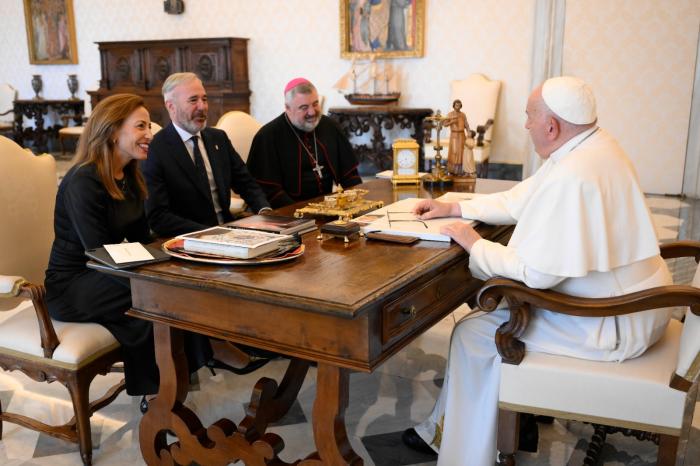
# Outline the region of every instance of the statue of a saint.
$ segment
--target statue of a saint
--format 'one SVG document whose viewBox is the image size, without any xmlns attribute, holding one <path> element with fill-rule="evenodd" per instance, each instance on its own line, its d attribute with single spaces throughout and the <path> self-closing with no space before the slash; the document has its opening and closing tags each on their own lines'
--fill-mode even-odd
<svg viewBox="0 0 700 466">
<path fill-rule="evenodd" d="M 476 170 L 472 149 L 469 144 L 470 140 L 473 145 L 469 127 L 465 113 L 461 112 L 462 102 L 458 99 L 453 102 L 453 110 L 446 115 L 442 123 L 444 127 L 449 126 L 451 132 L 448 151 L 448 159 L 447 168 L 449 173 L 458 176 L 475 176 Z"/>
</svg>

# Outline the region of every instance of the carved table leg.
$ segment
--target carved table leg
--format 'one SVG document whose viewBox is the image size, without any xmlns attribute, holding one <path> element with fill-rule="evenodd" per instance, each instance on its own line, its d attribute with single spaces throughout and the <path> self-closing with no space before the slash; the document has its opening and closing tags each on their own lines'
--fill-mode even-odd
<svg viewBox="0 0 700 466">
<path fill-rule="evenodd" d="M 248 466 L 288 465 L 276 456 L 285 447 L 280 437 L 275 434 L 264 432 L 269 422 L 283 416 L 296 397 L 308 368 L 308 362 L 292 360 L 279 391 L 275 380 L 262 378 L 256 385 L 248 415 L 238 428 L 233 421 L 224 418 L 205 428 L 194 412 L 184 406 L 189 384 L 187 361 L 184 351 L 182 331 L 159 323 L 154 323 L 154 336 L 156 347 L 156 355 L 160 376 L 160 384 L 158 396 L 149 403 L 149 408 L 140 425 L 140 446 L 143 457 L 148 465 L 174 465 L 195 463 L 211 466 L 223 466 L 240 460 Z M 166 444 L 167 432 L 178 438 L 174 443 Z"/>
<path fill-rule="evenodd" d="M 345 426 L 344 415 L 348 402 L 349 380 L 349 370 L 319 362 L 317 376 L 317 391 L 313 409 L 313 429 L 317 452 L 306 460 L 300 462 L 299 466 L 329 466 L 352 465 L 361 466 L 364 462 L 353 450 L 348 440 Z"/>
<path fill-rule="evenodd" d="M 257 434 L 264 433 L 269 423 L 277 421 L 287 413 L 296 399 L 309 368 L 309 362 L 295 358 L 290 360 L 289 365 L 281 383 L 278 388 L 275 381 L 267 378 L 261 378 L 255 385 L 249 406 L 246 412 L 246 418 L 240 423 L 238 430 L 249 438 Z"/>
</svg>

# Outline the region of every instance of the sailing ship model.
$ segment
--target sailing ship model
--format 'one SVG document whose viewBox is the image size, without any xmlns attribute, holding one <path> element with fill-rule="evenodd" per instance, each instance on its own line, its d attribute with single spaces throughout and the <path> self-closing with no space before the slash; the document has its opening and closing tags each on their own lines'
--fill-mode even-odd
<svg viewBox="0 0 700 466">
<path fill-rule="evenodd" d="M 368 63 L 357 64 L 353 58 L 351 68 L 333 87 L 343 94 L 350 104 L 357 105 L 383 105 L 398 102 L 401 93 L 391 89 L 397 89 L 398 72 L 385 62 L 377 64 L 373 56 Z"/>
</svg>

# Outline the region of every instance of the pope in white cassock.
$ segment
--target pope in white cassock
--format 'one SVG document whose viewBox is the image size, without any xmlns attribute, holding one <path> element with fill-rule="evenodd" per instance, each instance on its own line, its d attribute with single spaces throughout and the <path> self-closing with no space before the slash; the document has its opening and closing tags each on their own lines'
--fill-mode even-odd
<svg viewBox="0 0 700 466">
<path fill-rule="evenodd" d="M 582 297 L 610 297 L 672 283 L 671 276 L 659 254 L 658 241 L 632 164 L 613 137 L 597 125 L 596 106 L 592 91 L 586 83 L 574 77 L 556 77 L 548 80 L 533 92 L 528 100 L 526 125 L 538 154 L 546 161 L 535 174 L 508 191 L 457 203 L 443 203 L 427 199 L 417 205 L 415 213 L 423 219 L 447 216 L 459 216 L 495 224 L 517 224 L 507 246 L 485 240 L 468 225 L 457 223 L 446 226 L 443 231 L 469 252 L 471 275 L 481 279 L 499 276 L 521 281 L 533 288 L 547 288 Z M 504 309 L 460 321 L 453 331 L 446 377 L 440 396 L 430 417 L 403 435 L 414 436 L 412 447 L 428 445 L 439 454 L 438 466 L 489 466 L 495 463 L 498 401 L 501 359 L 496 350 L 494 335 L 499 325 L 508 319 L 508 312 Z M 670 317 L 670 311 L 656 310 L 614 317 L 574 317 L 538 309 L 522 338 L 527 350 L 602 361 L 618 361 L 639 356 L 662 335 Z"/>
</svg>

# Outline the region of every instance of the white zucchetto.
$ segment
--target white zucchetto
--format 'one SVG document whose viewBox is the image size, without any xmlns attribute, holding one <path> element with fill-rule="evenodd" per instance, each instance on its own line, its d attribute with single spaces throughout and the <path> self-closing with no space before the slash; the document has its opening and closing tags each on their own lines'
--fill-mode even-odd
<svg viewBox="0 0 700 466">
<path fill-rule="evenodd" d="M 569 76 L 562 76 L 548 79 L 542 86 L 542 96 L 545 103 L 553 113 L 569 123 L 578 124 L 587 124 L 592 123 L 597 119 L 596 104 L 594 95 L 590 86 L 581 79 Z"/>
</svg>

